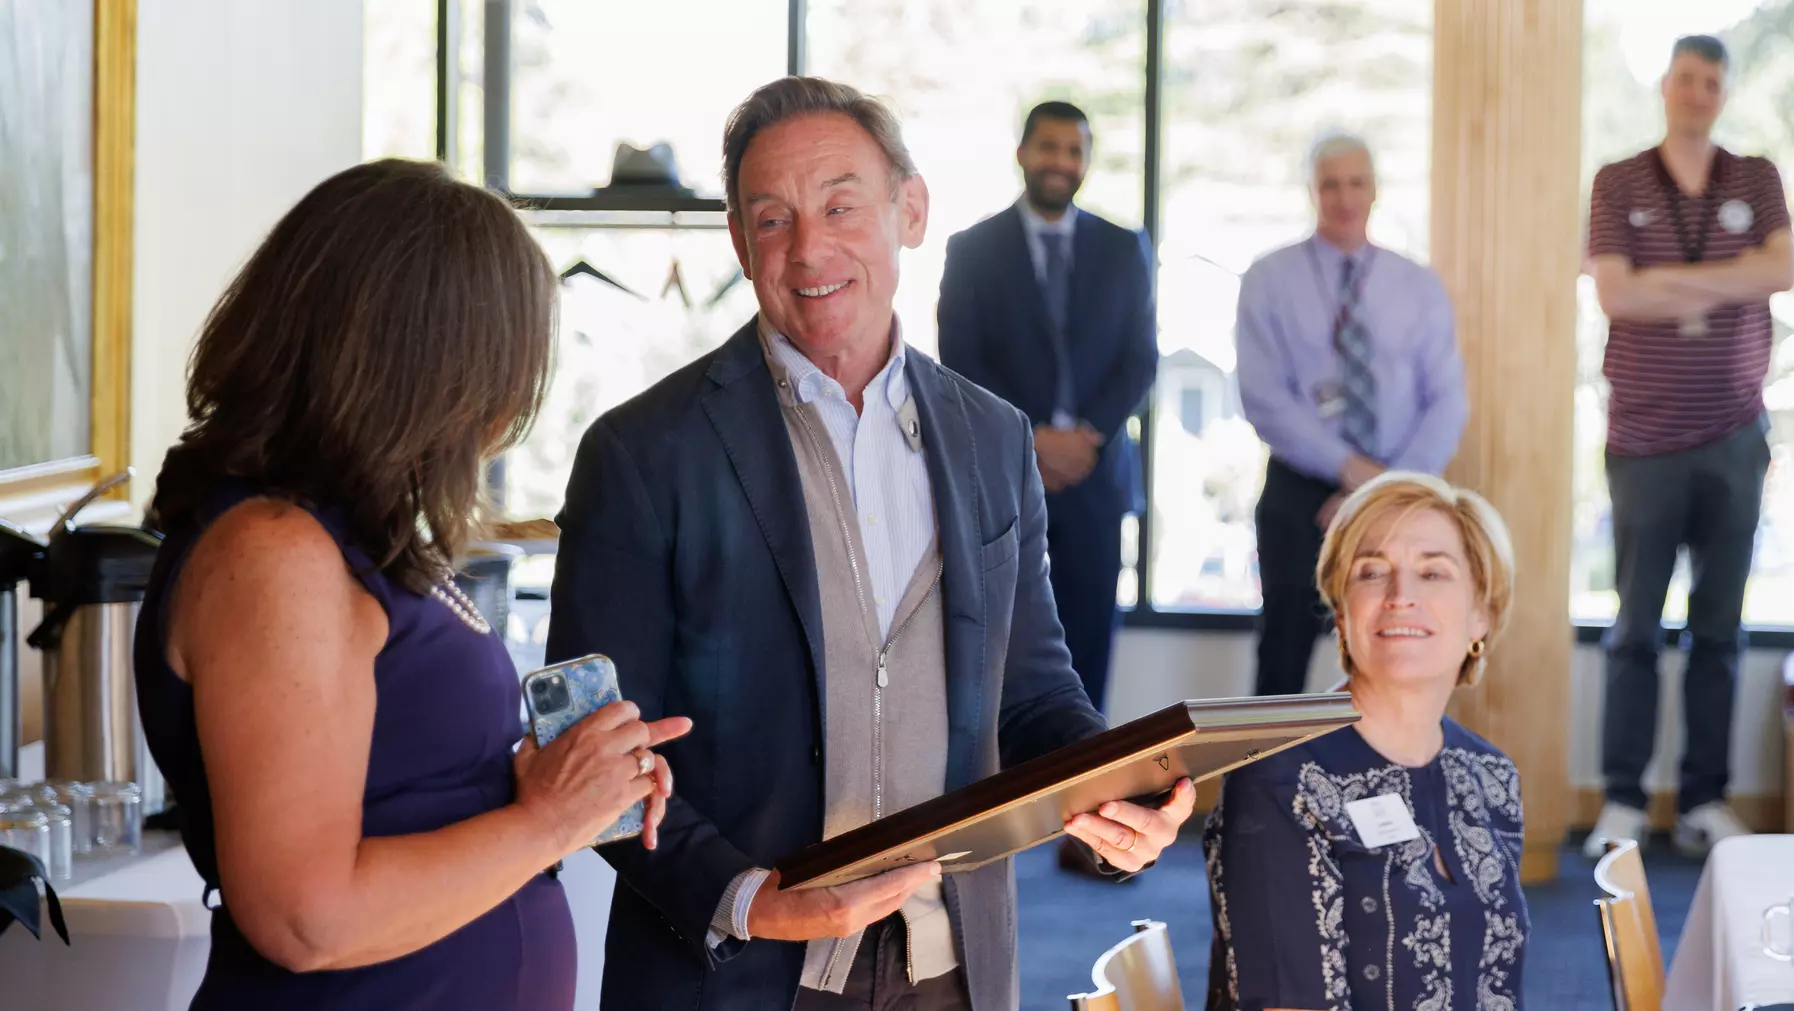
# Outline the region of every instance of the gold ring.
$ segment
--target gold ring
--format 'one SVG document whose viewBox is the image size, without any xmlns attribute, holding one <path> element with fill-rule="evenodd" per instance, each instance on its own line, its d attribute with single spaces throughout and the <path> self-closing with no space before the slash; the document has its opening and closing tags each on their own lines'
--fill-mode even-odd
<svg viewBox="0 0 1794 1011">
<path fill-rule="evenodd" d="M 639 775 L 646 776 L 652 773 L 655 767 L 655 758 L 651 752 L 644 750 L 640 750 L 636 752 Z"/>
<path fill-rule="evenodd" d="M 1127 847 L 1121 848 L 1121 852 L 1132 852 L 1137 844 L 1140 833 L 1135 830 L 1130 830 L 1131 834 Z"/>
</svg>

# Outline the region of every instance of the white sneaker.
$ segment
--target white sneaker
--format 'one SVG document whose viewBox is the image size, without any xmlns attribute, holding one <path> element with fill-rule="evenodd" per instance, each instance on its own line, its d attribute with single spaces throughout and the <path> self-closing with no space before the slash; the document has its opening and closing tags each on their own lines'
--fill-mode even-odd
<svg viewBox="0 0 1794 1011">
<path fill-rule="evenodd" d="M 1604 804 L 1596 824 L 1583 844 L 1583 853 L 1589 860 L 1598 860 L 1606 853 L 1606 843 L 1610 840 L 1635 840 L 1643 848 L 1650 832 L 1650 818 L 1646 811 L 1609 800 Z"/>
<path fill-rule="evenodd" d="M 1704 858 L 1710 849 L 1721 840 L 1737 836 L 1752 834 L 1752 830 L 1744 824 L 1724 801 L 1712 801 L 1697 807 L 1679 817 L 1673 835 L 1675 848 L 1686 857 Z"/>
</svg>

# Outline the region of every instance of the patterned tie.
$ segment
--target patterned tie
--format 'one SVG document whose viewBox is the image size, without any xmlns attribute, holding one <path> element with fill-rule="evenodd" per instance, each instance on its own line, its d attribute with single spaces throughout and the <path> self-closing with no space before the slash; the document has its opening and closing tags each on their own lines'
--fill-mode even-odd
<svg viewBox="0 0 1794 1011">
<path fill-rule="evenodd" d="M 1068 424 L 1075 415 L 1075 397 L 1068 342 L 1066 331 L 1069 293 L 1069 266 L 1064 233 L 1042 232 L 1040 236 L 1045 253 L 1044 293 L 1049 320 L 1049 336 L 1056 367 L 1054 425 Z"/>
<path fill-rule="evenodd" d="M 1343 438 L 1365 456 L 1377 460 L 1376 382 L 1368 333 L 1359 317 L 1355 279 L 1357 264 L 1350 256 L 1342 264 L 1340 314 L 1335 334 L 1335 349 L 1341 363 L 1344 406 L 1341 418 Z"/>
</svg>

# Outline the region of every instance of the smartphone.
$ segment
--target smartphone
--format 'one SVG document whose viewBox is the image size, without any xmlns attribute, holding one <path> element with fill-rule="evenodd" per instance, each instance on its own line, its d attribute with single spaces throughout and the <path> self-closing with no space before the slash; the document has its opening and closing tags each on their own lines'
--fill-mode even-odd
<svg viewBox="0 0 1794 1011">
<path fill-rule="evenodd" d="M 600 654 L 593 654 L 533 671 L 523 679 L 523 694 L 533 737 L 538 747 L 544 747 L 579 721 L 607 705 L 622 700 L 615 667 L 611 660 Z M 589 845 L 598 846 L 639 836 L 644 829 L 645 803 L 638 801 Z"/>
</svg>

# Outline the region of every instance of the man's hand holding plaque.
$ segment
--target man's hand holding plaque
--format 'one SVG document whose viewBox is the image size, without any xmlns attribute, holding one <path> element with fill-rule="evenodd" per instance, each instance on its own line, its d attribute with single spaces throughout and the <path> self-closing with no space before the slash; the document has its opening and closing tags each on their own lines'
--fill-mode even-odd
<svg viewBox="0 0 1794 1011">
<path fill-rule="evenodd" d="M 846 937 L 896 912 L 922 885 L 941 879 L 942 865 L 933 861 L 904 867 L 841 885 L 809 890 L 779 890 L 779 873 L 775 869 L 753 898 L 748 915 L 749 934 L 754 937 L 792 941 L 806 941 L 819 938 Z"/>
<path fill-rule="evenodd" d="M 1130 874 L 1147 868 L 1171 846 L 1195 807 L 1195 783 L 1357 721 L 1349 694 L 1328 694 L 1267 698 L 1188 700 L 987 776 L 937 797 L 809 846 L 777 862 L 782 890 L 828 889 L 912 865 L 938 863 L 949 876 L 972 872 L 1054 838 L 1077 839 L 1080 860 L 1100 862 L 1102 873 Z"/>
<path fill-rule="evenodd" d="M 1113 867 L 1128 873 L 1138 872 L 1154 862 L 1176 840 L 1179 829 L 1191 816 L 1196 798 L 1195 786 L 1188 777 L 1176 782 L 1170 797 L 1160 807 L 1152 808 L 1125 801 L 1111 801 L 1100 806 L 1096 812 L 1076 815 L 1065 823 L 1066 832 L 1090 846 L 1096 854 Z"/>
</svg>

